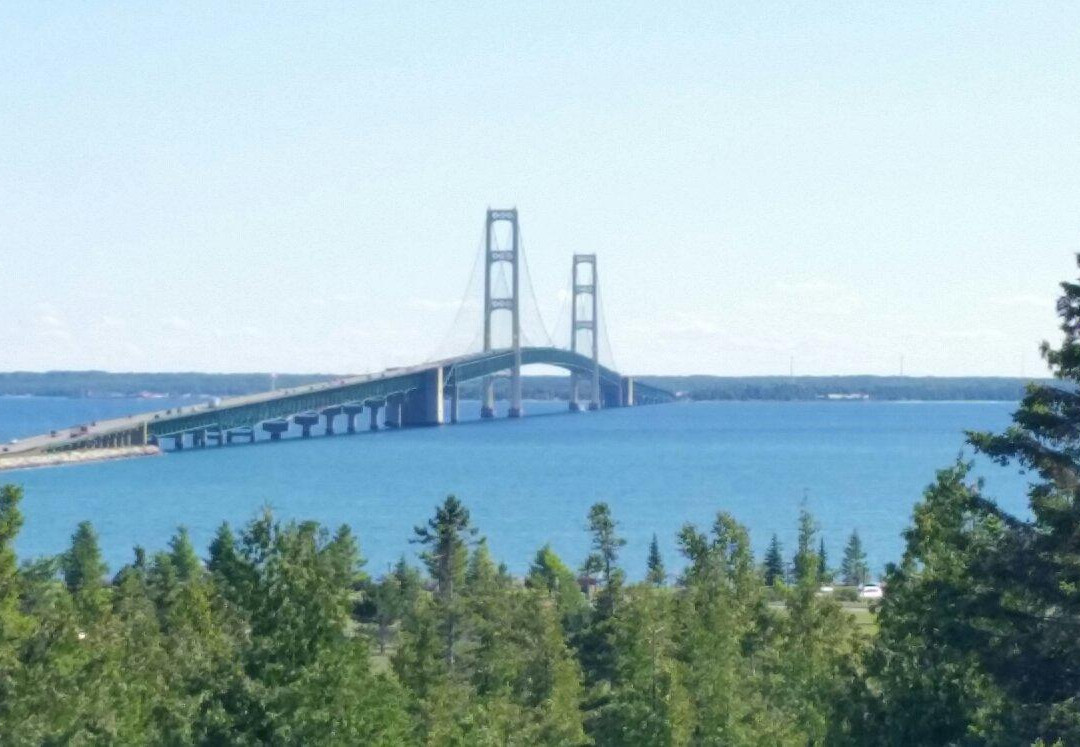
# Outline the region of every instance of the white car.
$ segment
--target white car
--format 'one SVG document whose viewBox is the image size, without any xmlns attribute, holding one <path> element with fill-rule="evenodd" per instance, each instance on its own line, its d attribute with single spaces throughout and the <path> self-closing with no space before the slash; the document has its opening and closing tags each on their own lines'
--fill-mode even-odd
<svg viewBox="0 0 1080 747">
<path fill-rule="evenodd" d="M 859 598 L 864 599 L 879 599 L 883 597 L 883 590 L 881 586 L 876 584 L 868 584 L 863 586 L 859 590 Z"/>
</svg>

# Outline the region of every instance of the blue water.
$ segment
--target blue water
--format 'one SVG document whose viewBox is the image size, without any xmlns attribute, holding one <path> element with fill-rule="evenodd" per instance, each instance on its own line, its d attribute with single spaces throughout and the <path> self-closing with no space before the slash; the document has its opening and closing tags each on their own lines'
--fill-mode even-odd
<svg viewBox="0 0 1080 747">
<path fill-rule="evenodd" d="M 848 534 L 858 528 L 875 572 L 902 553 L 901 531 L 935 470 L 951 464 L 963 448 L 963 429 L 1003 429 L 1014 403 L 742 402 L 678 404 L 569 415 L 562 403 L 528 402 L 527 418 L 269 443 L 168 454 L 162 457 L 14 472 L 0 477 L 25 486 L 25 526 L 16 546 L 22 558 L 62 552 L 78 520 L 91 519 L 100 535 L 107 561 L 114 570 L 129 559 L 134 544 L 160 549 L 178 524 L 188 526 L 199 549 L 204 549 L 221 520 L 242 525 L 267 504 L 283 517 L 314 519 L 333 527 L 346 522 L 357 532 L 370 571 L 377 574 L 403 554 L 414 554 L 408 538 L 449 492 L 462 498 L 495 555 L 517 573 L 524 572 L 537 548 L 549 541 L 568 563 L 579 564 L 588 552 L 585 518 L 590 503 L 608 501 L 628 542 L 621 558 L 633 578 L 642 575 L 649 539 L 656 532 L 669 567 L 679 567 L 674 536 L 685 521 L 707 527 L 719 509 L 728 511 L 749 528 L 759 556 L 775 531 L 789 553 L 794 544 L 797 515 L 803 496 L 818 521 L 832 561 L 837 562 Z M 146 408 L 146 401 L 0 398 L 0 439 Z M 987 478 L 988 493 L 1010 511 L 1026 513 L 1025 479 L 1014 470 L 980 462 L 978 472 Z M 469 417 L 475 417 L 476 403 L 463 403 Z"/>
</svg>

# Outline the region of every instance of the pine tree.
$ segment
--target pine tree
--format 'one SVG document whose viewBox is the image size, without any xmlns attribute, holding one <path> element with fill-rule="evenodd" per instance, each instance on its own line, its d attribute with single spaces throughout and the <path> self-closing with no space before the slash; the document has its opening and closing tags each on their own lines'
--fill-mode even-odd
<svg viewBox="0 0 1080 747">
<path fill-rule="evenodd" d="M 170 542 L 170 558 L 179 578 L 185 581 L 200 577 L 204 570 L 203 565 L 199 559 L 190 540 L 190 536 L 186 527 L 180 526 Z"/>
<path fill-rule="evenodd" d="M 955 673 L 974 683 L 983 678 L 1006 699 L 1003 709 L 984 708 L 967 733 L 982 729 L 988 743 L 1080 743 L 1080 648 L 1076 644 L 1076 611 L 1080 609 L 1080 461 L 1076 446 L 1080 420 L 1080 283 L 1064 282 L 1057 308 L 1063 340 L 1057 349 L 1044 341 L 1041 351 L 1055 377 L 1064 385 L 1030 384 L 1009 428 L 999 434 L 971 433 L 968 440 L 981 453 L 1003 464 L 1014 463 L 1027 473 L 1030 518 L 1013 516 L 983 496 L 978 484 L 934 505 L 917 517 L 908 539 L 910 566 L 886 575 L 886 598 L 880 615 L 883 627 L 918 615 L 916 607 L 933 591 L 937 605 L 949 604 L 934 624 L 944 630 L 935 638 L 942 655 L 977 665 L 977 674 L 962 669 Z M 909 603 L 894 605 L 888 601 L 898 585 L 911 587 L 911 593 L 898 596 Z M 919 649 L 896 663 L 920 669 Z"/>
<path fill-rule="evenodd" d="M 62 567 L 65 584 L 72 593 L 101 588 L 107 569 L 102 558 L 96 534 L 88 520 L 78 523 L 76 531 L 73 535 L 70 549 L 63 556 Z"/>
<path fill-rule="evenodd" d="M 819 543 L 818 558 L 818 579 L 823 583 L 831 581 L 832 577 L 832 573 L 828 566 L 828 563 L 824 539 L 825 538 L 821 538 Z"/>
<path fill-rule="evenodd" d="M 444 654 L 448 667 L 453 670 L 459 635 L 458 622 L 461 614 L 456 591 L 463 582 L 468 558 L 467 546 L 477 531 L 471 524 L 469 512 L 454 495 L 450 495 L 436 510 L 435 516 L 430 519 L 426 526 L 415 526 L 413 542 L 424 546 L 421 556 L 437 586 L 437 597 L 439 604 L 439 615 L 444 634 Z"/>
<path fill-rule="evenodd" d="M 20 589 L 22 585 L 16 562 L 14 541 L 23 523 L 23 518 L 18 507 L 22 497 L 22 490 L 14 485 L 0 486 L 0 704 L 12 698 L 10 673 L 15 671 L 17 664 L 16 654 L 19 643 L 32 629 L 33 620 L 20 609 Z"/>
<path fill-rule="evenodd" d="M 84 626 L 95 623 L 104 613 L 107 606 L 108 590 L 105 586 L 105 578 L 108 569 L 102 559 L 97 536 L 89 521 L 82 521 L 72 536 L 71 548 L 62 556 L 61 565 L 64 582 L 74 598 L 79 620 Z"/>
<path fill-rule="evenodd" d="M 588 517 L 588 527 L 592 537 L 592 552 L 585 561 L 584 570 L 586 575 L 593 576 L 599 573 L 605 586 L 610 584 L 616 565 L 619 549 L 626 544 L 626 540 L 616 535 L 616 524 L 607 503 L 600 502 L 591 506 Z"/>
<path fill-rule="evenodd" d="M 378 627 L 378 637 L 379 653 L 384 655 L 391 636 L 391 626 L 402 619 L 415 603 L 422 587 L 422 581 L 418 570 L 408 565 L 403 556 L 395 566 L 392 572 L 383 577 L 374 587 L 375 616 Z"/>
<path fill-rule="evenodd" d="M 817 528 L 812 516 L 806 508 L 800 510 L 796 553 L 793 558 L 790 579 L 793 584 L 797 584 L 802 579 L 818 579 L 819 560 L 814 550 L 814 540 L 817 532 Z"/>
<path fill-rule="evenodd" d="M 865 584 L 869 578 L 869 568 L 866 562 L 866 556 L 857 530 L 853 530 L 846 544 L 840 570 L 841 577 L 844 584 L 858 586 Z"/>
<path fill-rule="evenodd" d="M 864 705 L 847 719 L 853 742 L 892 745 L 986 743 L 1032 743 L 1033 739 L 1009 739 L 1000 726 L 1015 713 L 980 659 L 990 640 L 976 631 L 988 621 L 979 619 L 980 605 L 972 605 L 972 589 L 984 582 L 973 562 L 1001 532 L 996 518 L 981 511 L 977 486 L 967 484 L 970 466 L 961 462 L 939 474 L 914 511 L 913 527 L 905 531 L 906 547 L 901 564 L 886 569 L 886 592 L 877 614 L 879 629 L 866 662 L 867 684 L 856 683 L 856 693 L 843 700 Z M 852 534 L 852 557 L 861 557 L 857 534 Z"/>
<path fill-rule="evenodd" d="M 782 554 L 782 547 L 775 532 L 771 539 L 764 561 L 764 568 L 763 566 L 765 584 L 769 586 L 774 586 L 779 581 L 783 581 L 784 577 L 784 562 Z"/>
<path fill-rule="evenodd" d="M 646 580 L 656 586 L 663 586 L 666 579 L 666 572 L 660 552 L 656 534 L 654 533 L 650 544 L 647 565 L 647 571 Z"/>
<path fill-rule="evenodd" d="M 609 680 L 613 674 L 614 656 L 611 625 L 622 590 L 623 573 L 617 564 L 619 549 L 625 545 L 625 540 L 618 536 L 616 523 L 607 504 L 600 501 L 590 508 L 588 518 L 592 549 L 583 566 L 583 571 L 587 578 L 593 578 L 599 573 L 601 585 L 595 599 L 591 618 L 586 629 L 578 638 L 577 646 L 587 682 L 592 686 Z"/>
</svg>

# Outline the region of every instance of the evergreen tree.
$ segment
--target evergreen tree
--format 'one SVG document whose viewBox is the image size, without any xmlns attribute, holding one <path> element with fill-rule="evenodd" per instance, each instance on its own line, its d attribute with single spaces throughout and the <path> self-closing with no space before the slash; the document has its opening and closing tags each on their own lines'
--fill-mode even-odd
<svg viewBox="0 0 1080 747">
<path fill-rule="evenodd" d="M 471 524 L 469 512 L 454 495 L 450 495 L 436 510 L 435 516 L 428 521 L 427 526 L 415 526 L 413 542 L 420 544 L 424 547 L 421 556 L 437 586 L 437 596 L 444 637 L 444 655 L 449 668 L 453 670 L 459 634 L 458 623 L 460 612 L 456 590 L 463 582 L 468 558 L 467 545 L 477 531 Z"/>
<path fill-rule="evenodd" d="M 599 574 L 605 586 L 610 584 L 616 565 L 619 550 L 627 542 L 616 534 L 616 524 L 607 503 L 600 502 L 591 506 L 588 517 L 588 529 L 592 536 L 592 551 L 585 562 L 584 571 L 590 577 Z"/>
<path fill-rule="evenodd" d="M 22 583 L 17 567 L 14 541 L 24 521 L 18 507 L 22 497 L 22 490 L 14 485 L 5 485 L 0 488 L 0 725 L 3 724 L 4 703 L 9 703 L 14 695 L 12 691 L 12 675 L 18 667 L 17 653 L 20 643 L 32 630 L 33 618 L 25 614 L 20 605 L 20 594 Z"/>
<path fill-rule="evenodd" d="M 70 549 L 63 556 L 62 565 L 63 577 L 69 591 L 73 593 L 100 589 L 108 569 L 102 559 L 97 536 L 89 521 L 83 521 L 78 524 L 76 531 L 73 535 Z"/>
<path fill-rule="evenodd" d="M 792 560 L 790 578 L 791 584 L 797 584 L 802 578 L 817 578 L 819 567 L 819 559 L 814 550 L 814 541 L 817 531 L 817 527 L 810 512 L 805 507 L 800 510 L 796 552 Z"/>
<path fill-rule="evenodd" d="M 845 547 L 840 572 L 843 583 L 847 585 L 861 586 L 869 580 L 869 567 L 866 562 L 866 556 L 857 530 L 853 530 Z"/>
<path fill-rule="evenodd" d="M 783 581 L 784 577 L 784 563 L 781 545 L 775 532 L 772 537 L 764 559 L 763 569 L 765 585 L 770 586 L 774 586 L 779 581 Z"/>
<path fill-rule="evenodd" d="M 831 581 L 833 573 L 829 570 L 824 538 L 821 538 L 819 543 L 818 558 L 818 578 L 822 583 Z"/>
<path fill-rule="evenodd" d="M 766 673 L 762 665 L 770 659 L 763 627 L 768 617 L 762 577 L 755 566 L 746 530 L 727 514 L 719 513 L 709 535 L 688 524 L 679 532 L 679 547 L 689 563 L 681 579 L 686 591 L 678 599 L 678 659 L 685 664 L 685 687 L 691 699 L 690 743 L 695 744 L 729 744 L 782 743 L 790 741 L 782 711 L 771 713 L 765 695 Z"/>
<path fill-rule="evenodd" d="M 656 534 L 654 533 L 650 544 L 647 565 L 647 571 L 646 580 L 656 586 L 663 586 L 666 579 L 666 572 L 660 552 Z"/>
<path fill-rule="evenodd" d="M 980 661 L 979 651 L 988 644 L 989 634 L 979 629 L 989 621 L 976 619 L 970 599 L 971 589 L 984 583 L 971 561 L 995 543 L 1000 527 L 993 517 L 981 511 L 977 486 L 967 484 L 970 465 L 961 462 L 939 474 L 914 512 L 914 526 L 905 532 L 906 548 L 901 564 L 886 569 L 886 592 L 877 615 L 879 630 L 866 662 L 868 683 L 855 682 L 851 703 L 864 705 L 850 717 L 851 741 L 886 745 L 988 743 L 1019 743 L 1005 737 L 1001 726 L 1009 710 L 1004 695 Z"/>
<path fill-rule="evenodd" d="M 408 565 L 403 556 L 395 566 L 392 572 L 383 577 L 374 588 L 375 617 L 378 628 L 377 637 L 380 654 L 384 654 L 391 637 L 391 626 L 395 623 L 401 621 L 415 603 L 422 587 L 422 581 L 418 570 Z"/>
<path fill-rule="evenodd" d="M 185 581 L 199 577 L 204 571 L 203 564 L 199 559 L 190 540 L 190 536 L 186 527 L 181 526 L 169 542 L 170 552 L 170 559 L 180 579 Z"/>
<path fill-rule="evenodd" d="M 79 619 L 84 626 L 94 623 L 104 614 L 108 596 L 108 589 L 104 586 L 107 567 L 102 559 L 97 536 L 88 520 L 79 523 L 72 539 L 70 549 L 62 555 L 61 566 L 64 581 L 69 591 L 73 596 Z"/>
<path fill-rule="evenodd" d="M 592 615 L 587 627 L 577 639 L 577 646 L 587 682 L 595 686 L 610 679 L 613 675 L 614 659 L 611 624 L 622 590 L 623 573 L 617 564 L 619 549 L 626 543 L 616 532 L 617 526 L 606 503 L 601 502 L 593 505 L 589 510 L 588 521 L 592 550 L 583 567 L 585 577 L 594 578 L 598 573 L 602 584 L 596 595 Z"/>
<path fill-rule="evenodd" d="M 626 601 L 614 626 L 616 660 L 610 700 L 597 711 L 590 726 L 597 744 L 683 745 L 690 743 L 692 719 L 691 700 L 684 683 L 684 667 L 677 658 L 675 598 L 650 584 L 629 589 Z"/>
<path fill-rule="evenodd" d="M 588 622 L 590 606 L 575 574 L 559 557 L 549 545 L 544 545 L 536 554 L 525 581 L 527 586 L 544 591 L 554 601 L 561 620 L 563 633 L 568 640 L 580 635 Z"/>
</svg>

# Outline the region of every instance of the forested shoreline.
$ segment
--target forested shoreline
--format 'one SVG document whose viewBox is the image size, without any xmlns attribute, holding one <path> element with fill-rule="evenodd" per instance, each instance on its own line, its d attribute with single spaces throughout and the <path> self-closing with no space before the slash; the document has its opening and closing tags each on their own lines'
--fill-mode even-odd
<svg viewBox="0 0 1080 747">
<path fill-rule="evenodd" d="M 893 401 L 1020 401 L 1028 384 L 1050 385 L 1053 380 L 1003 377 L 817 376 L 763 376 L 731 377 L 703 376 L 640 376 L 640 380 L 692 400 L 756 400 L 789 401 L 817 400 L 839 395 L 860 395 L 872 400 Z M 274 377 L 267 373 L 118 373 L 98 371 L 53 371 L 49 372 L 0 372 L 0 396 L 109 397 L 135 397 L 148 395 L 181 396 L 233 396 L 338 379 L 340 374 L 281 374 Z M 566 376 L 533 376 L 523 376 L 523 395 L 529 399 L 569 399 L 569 382 Z M 461 394 L 468 398 L 479 398 L 479 382 L 465 382 Z"/>
</svg>

